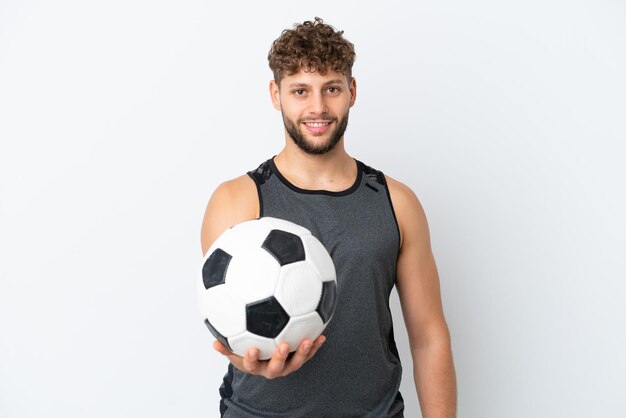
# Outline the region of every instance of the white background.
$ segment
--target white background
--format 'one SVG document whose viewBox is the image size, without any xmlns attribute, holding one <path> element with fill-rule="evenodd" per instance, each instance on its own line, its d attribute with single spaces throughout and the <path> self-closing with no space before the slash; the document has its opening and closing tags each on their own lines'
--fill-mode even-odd
<svg viewBox="0 0 626 418">
<path fill-rule="evenodd" d="M 220 182 L 244 173 L 280 150 L 283 140 L 281 119 L 269 102 L 266 54 L 273 39 L 294 23 L 320 16 L 341 30 L 356 45 L 358 97 L 345 139 L 351 155 L 410 185 L 420 197 L 429 217 L 456 362 L 460 418 L 626 417 L 625 259 L 626 4 L 617 0 L 439 1 L 396 1 L 240 2 L 116 0 L 108 1 L 58 1 L 0 0 L 0 417 L 217 417 L 218 389 L 227 363 L 211 349 L 211 337 L 199 317 L 194 284 L 200 269 L 200 224 L 209 195 Z M 406 371 L 403 386 L 407 418 L 419 415 L 401 317 L 394 300 L 397 336 Z"/>
</svg>

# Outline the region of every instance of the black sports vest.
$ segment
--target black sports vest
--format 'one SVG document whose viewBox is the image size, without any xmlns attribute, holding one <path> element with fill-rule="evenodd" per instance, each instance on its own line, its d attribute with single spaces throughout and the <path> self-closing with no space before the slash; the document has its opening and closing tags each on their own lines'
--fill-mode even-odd
<svg viewBox="0 0 626 418">
<path fill-rule="evenodd" d="M 220 391 L 222 398 L 220 409 L 223 417 L 251 418 L 274 417 L 296 418 L 391 417 L 402 417 L 404 406 L 399 390 L 401 378 L 401 366 L 393 335 L 392 320 L 389 308 L 389 296 L 396 279 L 396 265 L 400 242 L 398 228 L 384 174 L 357 161 L 357 178 L 350 188 L 341 192 L 317 191 L 299 189 L 284 178 L 270 159 L 248 174 L 256 183 L 262 215 L 285 219 L 306 227 L 325 245 L 335 264 L 337 275 L 337 305 L 333 318 L 324 331 L 327 340 L 314 357 L 299 370 L 286 377 L 270 380 L 244 373 L 230 365 Z"/>
</svg>

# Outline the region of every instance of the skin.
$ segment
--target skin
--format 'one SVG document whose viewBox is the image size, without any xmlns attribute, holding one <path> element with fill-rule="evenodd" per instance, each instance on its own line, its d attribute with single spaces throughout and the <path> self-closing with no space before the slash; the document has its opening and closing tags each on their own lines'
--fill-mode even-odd
<svg viewBox="0 0 626 418">
<path fill-rule="evenodd" d="M 449 333 L 442 307 L 438 274 L 431 248 L 427 220 L 419 200 L 407 186 L 387 176 L 392 202 L 401 233 L 401 247 L 397 263 L 397 286 L 409 339 L 413 363 L 415 384 L 423 416 L 427 418 L 453 418 L 456 413 L 456 384 Z M 351 186 L 357 174 L 355 160 L 345 151 L 343 135 L 337 141 L 333 140 L 356 100 L 356 81 L 336 72 L 321 73 L 301 71 L 295 74 L 285 76 L 279 83 L 271 80 L 269 88 L 273 106 L 282 113 L 283 119 L 290 129 L 285 128 L 285 146 L 274 160 L 281 173 L 291 182 L 302 189 L 315 190 L 342 191 Z M 213 241 L 227 228 L 245 220 L 257 218 L 260 212 L 256 187 L 247 174 L 219 185 L 210 200 L 204 218 L 201 235 L 202 250 L 204 255 Z M 295 372 L 318 351 L 326 339 L 323 335 L 314 341 L 303 340 L 292 358 L 287 359 L 289 348 L 285 343 L 277 348 L 272 358 L 266 361 L 258 361 L 258 349 L 251 348 L 243 358 L 234 354 L 217 341 L 213 344 L 215 349 L 230 360 L 234 366 L 245 372 L 272 379 Z M 289 133 L 295 130 L 309 152 L 296 144 Z M 310 150 L 325 150 L 319 154 Z M 328 147 L 334 141 L 336 145 Z"/>
</svg>

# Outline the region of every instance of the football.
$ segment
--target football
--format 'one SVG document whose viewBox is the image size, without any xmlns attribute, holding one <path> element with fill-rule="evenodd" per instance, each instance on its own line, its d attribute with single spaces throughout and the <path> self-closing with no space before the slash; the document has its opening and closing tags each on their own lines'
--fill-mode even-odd
<svg viewBox="0 0 626 418">
<path fill-rule="evenodd" d="M 270 359 L 277 345 L 286 342 L 292 351 L 296 350 L 300 342 L 305 338 L 313 340 L 319 336 L 331 319 L 336 305 L 336 273 L 331 257 L 322 243 L 305 228 L 289 221 L 268 217 L 264 217 L 236 224 L 222 233 L 209 249 L 203 260 L 201 277 L 199 281 L 199 303 L 204 322 L 214 337 L 236 354 L 243 356 L 250 347 L 259 348 L 259 359 Z"/>
</svg>

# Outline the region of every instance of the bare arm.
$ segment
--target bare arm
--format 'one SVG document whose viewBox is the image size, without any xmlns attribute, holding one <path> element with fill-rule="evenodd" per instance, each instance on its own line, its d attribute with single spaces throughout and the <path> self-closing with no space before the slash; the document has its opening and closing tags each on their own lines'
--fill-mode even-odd
<svg viewBox="0 0 626 418">
<path fill-rule="evenodd" d="M 244 221 L 257 218 L 260 212 L 255 183 L 246 175 L 234 179 L 223 183 L 215 190 L 208 203 L 203 220 L 201 232 L 201 244 L 203 256 L 205 255 L 210 246 L 220 234 L 230 227 Z"/>
<path fill-rule="evenodd" d="M 203 220 L 201 234 L 201 245 L 204 256 L 211 245 L 220 234 L 228 228 L 238 223 L 258 217 L 260 212 L 256 187 L 252 179 L 245 175 L 221 184 L 215 191 L 209 201 Z M 294 355 L 288 360 L 289 346 L 285 343 L 280 345 L 276 350 L 272 358 L 266 362 L 258 360 L 259 350 L 255 348 L 249 349 L 244 357 L 234 354 L 218 341 L 213 342 L 214 348 L 220 353 L 228 358 L 234 366 L 245 372 L 263 376 L 269 379 L 284 376 L 297 370 L 314 355 L 325 340 L 325 336 L 320 336 L 314 342 L 307 339 L 303 340 Z"/>
<path fill-rule="evenodd" d="M 397 265 L 397 288 L 408 333 L 412 357 L 415 384 L 422 412 L 423 418 L 452 418 L 456 416 L 456 381 L 451 349 L 450 336 L 443 312 L 440 291 L 438 274 L 431 248 L 427 221 L 423 210 L 417 198 L 408 187 L 388 177 L 390 192 L 400 229 L 402 243 Z"/>
</svg>

